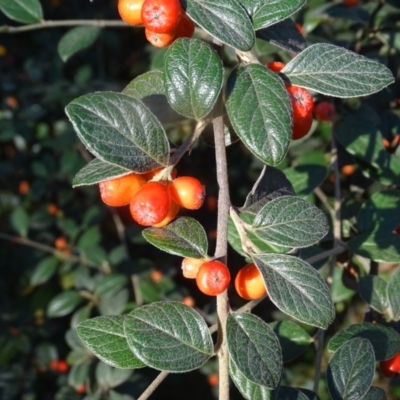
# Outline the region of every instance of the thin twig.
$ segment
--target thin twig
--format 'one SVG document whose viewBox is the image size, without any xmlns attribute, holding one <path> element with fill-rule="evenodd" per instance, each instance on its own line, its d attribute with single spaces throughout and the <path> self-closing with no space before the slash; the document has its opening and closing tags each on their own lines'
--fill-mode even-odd
<svg viewBox="0 0 400 400">
<path fill-rule="evenodd" d="M 134 26 L 129 25 L 124 22 L 120 20 L 62 20 L 58 21 L 50 20 L 45 20 L 39 23 L 15 27 L 6 25 L 0 26 L 0 33 L 6 33 L 13 34 L 42 29 L 61 27 L 90 26 L 96 26 L 102 28 L 131 28 Z"/>
<path fill-rule="evenodd" d="M 156 389 L 167 376 L 168 376 L 169 372 L 165 371 L 163 371 L 159 373 L 159 374 L 147 388 L 137 400 L 147 400 L 150 396 Z"/>
</svg>

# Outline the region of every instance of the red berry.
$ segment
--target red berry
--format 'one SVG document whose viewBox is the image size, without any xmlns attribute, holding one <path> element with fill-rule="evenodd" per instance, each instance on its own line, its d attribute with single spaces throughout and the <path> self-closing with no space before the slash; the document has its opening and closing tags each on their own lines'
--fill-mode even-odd
<svg viewBox="0 0 400 400">
<path fill-rule="evenodd" d="M 184 176 L 178 178 L 173 181 L 170 187 L 170 190 L 172 197 L 177 204 L 182 207 L 187 209 L 194 210 L 200 208 L 204 201 L 205 195 L 205 188 L 198 179 L 190 176 Z"/>
<path fill-rule="evenodd" d="M 185 37 L 190 38 L 194 35 L 195 27 L 194 23 L 186 13 L 183 9 L 180 21 L 177 27 L 175 32 L 176 38 Z"/>
<path fill-rule="evenodd" d="M 393 357 L 387 360 L 381 361 L 380 364 L 380 368 L 383 374 L 387 377 L 392 377 L 395 375 L 400 373 L 400 352 Z"/>
<path fill-rule="evenodd" d="M 336 113 L 334 105 L 328 102 L 324 101 L 317 103 L 314 108 L 314 115 L 317 120 L 322 121 L 332 121 L 336 118 Z"/>
<path fill-rule="evenodd" d="M 265 65 L 270 69 L 270 70 L 276 73 L 278 73 L 284 68 L 285 64 L 281 62 L 277 61 L 272 61 Z"/>
<path fill-rule="evenodd" d="M 215 296 L 220 294 L 226 290 L 230 282 L 230 274 L 229 270 L 226 265 L 221 262 L 214 260 L 203 263 L 197 274 L 196 278 L 196 282 L 198 287 L 200 291 L 207 295 L 211 296 Z"/>
<path fill-rule="evenodd" d="M 343 0 L 343 5 L 347 7 L 352 7 L 358 5 L 359 1 L 360 0 Z"/>
<path fill-rule="evenodd" d="M 141 15 L 144 26 L 150 31 L 156 33 L 166 33 L 174 31 L 177 27 L 181 17 L 182 10 L 179 0 L 145 0 L 142 7 Z"/>
<path fill-rule="evenodd" d="M 142 186 L 133 198 L 130 204 L 130 211 L 134 220 L 141 225 L 150 226 L 157 224 L 164 220 L 169 212 L 170 204 L 170 196 L 169 191 L 166 185 L 160 182 L 153 182 L 151 181 Z"/>
</svg>

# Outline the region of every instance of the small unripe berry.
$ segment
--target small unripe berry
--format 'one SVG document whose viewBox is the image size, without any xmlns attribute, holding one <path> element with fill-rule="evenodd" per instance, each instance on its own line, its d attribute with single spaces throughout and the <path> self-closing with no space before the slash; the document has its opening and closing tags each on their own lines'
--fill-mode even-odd
<svg viewBox="0 0 400 400">
<path fill-rule="evenodd" d="M 184 277 L 190 279 L 195 279 L 202 264 L 206 262 L 203 258 L 199 259 L 187 257 L 183 259 L 181 269 L 182 267 L 182 272 Z"/>
</svg>

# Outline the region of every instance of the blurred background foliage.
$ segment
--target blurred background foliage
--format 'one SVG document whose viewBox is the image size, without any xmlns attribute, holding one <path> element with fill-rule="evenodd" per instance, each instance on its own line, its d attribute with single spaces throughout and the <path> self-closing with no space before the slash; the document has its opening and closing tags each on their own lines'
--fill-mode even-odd
<svg viewBox="0 0 400 400">
<path fill-rule="evenodd" d="M 120 91 L 135 77 L 148 70 L 161 68 L 164 51 L 151 48 L 145 39 L 141 28 L 103 28 L 94 33 L 93 44 L 63 61 L 60 55 L 60 41 L 70 28 L 48 28 L 13 34 L 0 33 L 0 399 L 96 399 L 125 400 L 137 398 L 158 373 L 147 368 L 132 371 L 115 369 L 95 359 L 81 342 L 75 331 L 77 324 L 90 317 L 125 313 L 140 305 L 160 300 L 178 300 L 194 306 L 212 325 L 216 320 L 215 301 L 199 293 L 194 282 L 182 278 L 179 258 L 165 254 L 144 242 L 140 227 L 133 223 L 126 207 L 113 209 L 101 203 L 97 186 L 71 188 L 72 177 L 92 158 L 78 139 L 64 113 L 65 105 L 80 95 L 97 91 Z M 335 128 L 338 142 L 344 237 L 346 241 L 362 231 L 356 219 L 359 209 L 374 193 L 398 187 L 400 183 L 400 88 L 400 8 L 396 1 L 361 1 L 359 7 L 345 8 L 342 4 L 319 0 L 311 0 L 294 19 L 302 27 L 307 43 L 331 42 L 387 64 L 397 79 L 395 84 L 368 98 L 344 100 L 316 97 L 334 103 L 340 119 Z M 330 170 L 330 140 L 333 126 L 328 122 L 314 122 L 310 135 L 292 145 L 285 161 L 279 166 L 293 184 L 297 194 L 316 204 L 329 214 L 332 210 L 334 184 Z M 328 331 L 328 338 L 345 326 L 363 321 L 366 305 L 355 290 L 354 271 L 362 276 L 368 261 L 356 246 L 339 257 L 332 289 L 338 317 Z M 178 175 L 194 175 L 207 185 L 207 198 L 201 210 L 183 214 L 198 218 L 208 233 L 211 255 L 215 240 L 217 188 L 213 148 L 206 139 L 179 163 Z M 215 359 L 198 370 L 184 375 L 170 375 L 151 398 L 158 399 L 216 399 L 217 367 Z M 115 0 L 41 0 L 45 20 L 119 19 Z M 228 147 L 229 178 L 233 205 L 241 206 L 263 167 L 242 145 L 235 143 Z M 297 349 L 296 359 L 287 362 L 283 379 L 285 384 L 312 388 L 315 348 L 307 344 Z M 265 41 L 257 40 L 256 50 L 262 63 L 277 60 L 288 62 L 293 55 Z M 179 145 L 193 127 L 187 120 L 165 124 L 170 141 Z M 254 311 L 268 322 L 288 319 L 265 299 Z M 400 379 L 384 379 L 377 370 L 375 384 L 385 388 L 389 399 L 400 398 Z M 229 263 L 233 277 L 246 260 L 230 248 Z M 398 265 L 388 262 L 379 264 L 380 277 L 389 278 Z M 224 60 L 227 68 L 232 68 L 237 61 L 233 53 L 226 49 Z M 237 308 L 245 303 L 231 290 L 232 307 Z M 18 25 L 0 13 L 0 25 Z M 333 243 L 329 234 L 319 246 L 329 249 Z M 321 382 L 321 399 L 328 399 L 323 376 Z M 368 257 L 381 259 L 382 247 Z M 322 367 L 324 371 L 330 355 L 325 352 Z M 318 249 L 312 248 L 303 252 L 306 258 Z M 316 329 L 302 326 L 312 336 Z M 242 398 L 232 387 L 232 398 Z M 327 266 L 319 262 L 322 274 Z"/>
</svg>

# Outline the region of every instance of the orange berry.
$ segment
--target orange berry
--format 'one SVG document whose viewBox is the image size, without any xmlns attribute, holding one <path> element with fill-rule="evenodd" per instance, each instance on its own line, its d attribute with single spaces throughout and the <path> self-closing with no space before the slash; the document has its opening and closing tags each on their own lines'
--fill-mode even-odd
<svg viewBox="0 0 400 400">
<path fill-rule="evenodd" d="M 304 35 L 304 31 L 303 27 L 300 23 L 296 23 L 296 26 L 299 32 L 303 35 Z"/>
<path fill-rule="evenodd" d="M 162 279 L 164 275 L 162 271 L 158 270 L 153 270 L 150 275 L 150 279 L 155 283 L 159 283 Z"/>
<path fill-rule="evenodd" d="M 276 73 L 278 73 L 284 68 L 285 64 L 281 62 L 277 61 L 272 61 L 265 65 L 270 69 L 270 70 Z"/>
<path fill-rule="evenodd" d="M 182 303 L 190 307 L 194 307 L 195 305 L 195 299 L 194 301 L 193 297 L 189 296 L 185 296 L 182 300 Z"/>
<path fill-rule="evenodd" d="M 212 260 L 204 263 L 201 266 L 196 277 L 196 283 L 200 291 L 207 295 L 211 296 L 215 296 L 220 294 L 224 292 L 227 288 L 230 282 L 230 274 L 229 270 L 227 266 L 221 262 L 216 260 Z"/>
<path fill-rule="evenodd" d="M 83 383 L 77 387 L 75 388 L 77 389 L 75 389 L 78 394 L 85 394 L 86 392 L 86 387 L 85 383 Z"/>
<path fill-rule="evenodd" d="M 254 300 L 258 299 L 262 297 L 266 294 L 266 288 L 264 283 L 263 278 L 260 272 L 254 263 L 252 263 L 243 267 L 238 273 L 235 279 L 235 287 L 237 292 L 239 296 L 247 300 Z"/>
<path fill-rule="evenodd" d="M 177 27 L 181 17 L 182 11 L 181 5 L 179 0 L 145 0 L 143 4 L 141 14 L 143 23 L 146 29 L 155 33 L 165 33 L 174 31 Z"/>
<path fill-rule="evenodd" d="M 59 237 L 55 239 L 54 246 L 57 249 L 63 251 L 61 250 L 66 250 L 68 247 L 68 243 L 65 237 Z"/>
<path fill-rule="evenodd" d="M 356 169 L 356 166 L 353 164 L 349 164 L 341 167 L 341 171 L 344 175 L 349 176 L 353 175 Z"/>
<path fill-rule="evenodd" d="M 195 30 L 195 26 L 194 23 L 186 13 L 183 9 L 180 21 L 177 27 L 175 32 L 176 38 L 186 37 L 190 39 L 193 35 Z"/>
<path fill-rule="evenodd" d="M 101 198 L 104 203 L 110 206 L 114 206 L 115 207 L 127 205 L 132 201 L 132 199 L 137 192 L 146 182 L 142 175 L 134 173 L 130 173 L 130 174 L 119 177 L 105 181 L 99 183 L 99 186 Z"/>
<path fill-rule="evenodd" d="M 391 143 L 387 138 L 383 138 L 382 141 L 385 148 L 388 149 L 391 147 Z"/>
<path fill-rule="evenodd" d="M 145 35 L 147 40 L 154 46 L 158 48 L 162 48 L 167 46 L 173 43 L 174 40 L 176 39 L 176 35 L 175 31 L 168 32 L 164 33 L 156 33 L 151 31 L 146 28 L 145 29 Z"/>
<path fill-rule="evenodd" d="M 207 380 L 210 386 L 213 387 L 217 386 L 219 382 L 219 375 L 216 373 L 211 373 L 207 378 Z"/>
<path fill-rule="evenodd" d="M 58 363 L 58 372 L 62 373 L 66 373 L 68 370 L 68 363 L 64 360 L 59 360 Z"/>
<path fill-rule="evenodd" d="M 182 267 L 182 272 L 184 277 L 190 279 L 195 279 L 200 268 L 203 263 L 207 262 L 203 259 L 199 259 L 187 257 L 183 259 L 181 269 Z"/>
<path fill-rule="evenodd" d="M 13 96 L 7 96 L 5 100 L 6 104 L 11 108 L 15 108 L 14 109 L 18 107 L 18 103 L 17 99 Z"/>
<path fill-rule="evenodd" d="M 332 121 L 335 119 L 336 115 L 336 111 L 334 105 L 328 102 L 324 101 L 317 103 L 314 108 L 314 114 L 315 118 L 319 121 Z"/>
<path fill-rule="evenodd" d="M 18 192 L 22 195 L 28 194 L 30 190 L 30 186 L 28 182 L 24 180 L 19 183 Z"/>
<path fill-rule="evenodd" d="M 56 215 L 58 211 L 58 208 L 56 204 L 52 203 L 50 203 L 47 208 L 47 213 L 50 215 Z"/>
<path fill-rule="evenodd" d="M 143 23 L 141 15 L 144 0 L 118 0 L 118 10 L 122 20 L 127 23 L 133 25 L 142 25 Z"/>
<path fill-rule="evenodd" d="M 141 225 L 148 226 L 152 226 L 161 222 L 165 219 L 168 214 L 170 207 L 170 194 L 166 185 L 160 182 L 155 182 L 151 181 L 142 186 L 133 198 L 130 204 L 130 211 L 134 220 Z"/>
<path fill-rule="evenodd" d="M 167 225 L 175 218 L 178 213 L 180 208 L 176 203 L 176 202 L 171 199 L 170 204 L 169 210 L 167 215 L 160 223 L 152 225 L 154 226 L 152 227 L 161 228 Z"/>
<path fill-rule="evenodd" d="M 172 181 L 170 188 L 171 195 L 175 202 L 180 206 L 187 209 L 194 210 L 200 208 L 204 201 L 205 195 L 205 188 L 198 179 L 190 176 L 184 176 L 176 179 Z"/>
</svg>

